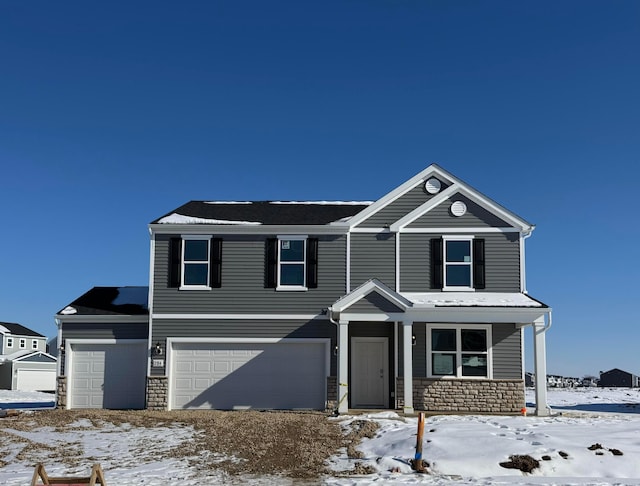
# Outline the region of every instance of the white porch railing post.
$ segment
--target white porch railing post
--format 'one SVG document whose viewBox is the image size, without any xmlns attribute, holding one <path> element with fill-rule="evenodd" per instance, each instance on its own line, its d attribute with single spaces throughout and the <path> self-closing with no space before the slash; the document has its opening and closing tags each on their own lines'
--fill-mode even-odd
<svg viewBox="0 0 640 486">
<path fill-rule="evenodd" d="M 545 335 L 547 328 L 545 324 L 545 317 L 537 318 L 532 327 L 534 336 L 534 355 L 535 377 L 536 416 L 547 416 L 551 414 L 547 403 L 547 382 L 546 359 L 546 352 Z"/>
<path fill-rule="evenodd" d="M 337 387 L 338 391 L 337 395 L 338 403 L 338 413 L 348 413 L 349 406 L 348 387 L 348 356 L 349 352 L 348 339 L 348 321 L 339 321 L 338 326 L 338 360 Z"/>
<path fill-rule="evenodd" d="M 413 399 L 413 385 L 412 348 L 412 321 L 402 321 L 403 362 L 404 402 L 403 412 L 406 414 L 414 414 Z"/>
</svg>

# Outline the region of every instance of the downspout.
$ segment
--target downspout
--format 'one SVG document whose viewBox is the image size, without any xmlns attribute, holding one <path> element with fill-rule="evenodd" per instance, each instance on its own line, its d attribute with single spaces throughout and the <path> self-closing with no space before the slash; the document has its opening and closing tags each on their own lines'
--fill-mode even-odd
<svg viewBox="0 0 640 486">
<path fill-rule="evenodd" d="M 522 293 L 527 294 L 526 276 L 525 253 L 525 240 L 529 238 L 532 234 L 531 230 L 525 234 L 522 234 L 521 240 L 520 251 L 520 265 L 521 281 L 521 285 Z"/>
<path fill-rule="evenodd" d="M 57 360 L 56 369 L 56 380 L 55 401 L 56 407 L 59 403 L 60 399 L 58 389 L 58 380 L 61 376 L 62 366 L 62 359 L 63 355 L 62 350 L 63 343 L 62 342 L 62 323 L 61 319 L 55 318 L 54 320 L 57 327 L 57 340 L 56 344 L 57 348 L 56 353 Z"/>
</svg>

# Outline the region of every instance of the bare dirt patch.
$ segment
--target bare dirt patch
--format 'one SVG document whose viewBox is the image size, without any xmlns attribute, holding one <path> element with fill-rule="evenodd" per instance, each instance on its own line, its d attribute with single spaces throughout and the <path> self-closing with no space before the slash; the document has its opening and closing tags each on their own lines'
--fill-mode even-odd
<svg viewBox="0 0 640 486">
<path fill-rule="evenodd" d="M 71 430 L 79 420 L 88 421 L 98 430 L 110 424 L 118 426 L 125 424 L 143 428 L 166 427 L 175 424 L 190 426 L 196 431 L 193 440 L 162 453 L 168 458 L 185 458 L 198 470 L 222 470 L 229 474 L 279 474 L 293 478 L 312 479 L 328 473 L 326 462 L 328 458 L 346 448 L 349 455 L 357 456 L 356 444 L 365 436 L 372 437 L 377 427 L 373 422 L 363 420 L 356 423 L 349 434 L 345 434 L 338 422 L 330 420 L 324 413 L 267 412 L 249 411 L 235 412 L 213 411 L 130 411 L 86 410 L 80 411 L 54 410 L 21 415 L 0 421 L 0 437 L 5 441 L 20 443 L 27 441 L 30 458 L 46 457 L 49 462 L 60 462 L 66 465 L 75 465 L 80 461 L 86 460 L 78 444 L 69 444 L 69 450 L 29 441 L 10 431 L 29 431 L 44 427 L 50 427 L 58 431 Z M 145 456 L 152 444 L 140 444 L 140 456 Z M 160 460 L 164 459 L 155 455 L 153 459 Z"/>
</svg>

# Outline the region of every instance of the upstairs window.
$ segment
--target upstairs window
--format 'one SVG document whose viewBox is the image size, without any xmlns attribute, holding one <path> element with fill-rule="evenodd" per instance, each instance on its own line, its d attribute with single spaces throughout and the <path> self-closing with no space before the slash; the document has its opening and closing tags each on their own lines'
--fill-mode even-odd
<svg viewBox="0 0 640 486">
<path fill-rule="evenodd" d="M 481 378 L 490 378 L 491 371 L 490 354 L 490 326 L 472 326 L 435 325 L 429 327 L 427 335 L 428 343 L 427 350 L 428 375 L 432 377 Z"/>
<path fill-rule="evenodd" d="M 20 338 L 19 341 L 19 348 L 21 349 L 25 349 L 26 347 L 26 339 L 22 338 Z"/>
<path fill-rule="evenodd" d="M 7 337 L 6 340 L 6 347 L 9 348 L 13 348 L 14 343 L 13 338 L 14 337 Z"/>
<path fill-rule="evenodd" d="M 209 246 L 210 242 L 209 238 L 205 239 L 185 239 L 183 241 L 183 250 L 182 287 L 198 286 L 203 287 L 209 287 Z"/>
<path fill-rule="evenodd" d="M 306 283 L 305 273 L 306 269 L 306 239 L 279 239 L 278 248 L 278 287 L 305 287 Z"/>
<path fill-rule="evenodd" d="M 36 339 L 32 340 L 32 349 L 37 350 L 38 348 L 38 340 L 34 340 Z"/>
<path fill-rule="evenodd" d="M 208 235 L 197 235 L 193 236 L 184 236 L 180 238 L 171 238 L 169 242 L 169 287 L 178 288 L 186 290 L 196 289 L 207 290 L 221 287 L 222 245 L 222 240 Z"/>
<path fill-rule="evenodd" d="M 278 238 L 267 239 L 266 258 L 265 286 L 279 290 L 304 290 L 317 287 L 317 258 L 318 240 L 314 238 L 309 238 L 302 236 L 282 236 Z"/>
<path fill-rule="evenodd" d="M 431 285 L 433 289 L 440 289 L 444 291 L 471 291 L 485 288 L 485 276 L 484 239 L 457 235 L 431 239 Z"/>
</svg>

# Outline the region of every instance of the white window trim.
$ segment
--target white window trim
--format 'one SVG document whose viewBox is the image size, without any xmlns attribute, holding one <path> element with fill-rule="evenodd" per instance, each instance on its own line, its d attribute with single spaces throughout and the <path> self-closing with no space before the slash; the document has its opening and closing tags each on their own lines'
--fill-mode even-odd
<svg viewBox="0 0 640 486">
<path fill-rule="evenodd" d="M 14 338 L 12 337 L 7 337 L 6 340 L 6 347 L 9 348 L 13 348 Z"/>
<path fill-rule="evenodd" d="M 26 349 L 26 339 L 24 338 L 20 338 L 19 341 L 19 348 L 22 349 Z"/>
<path fill-rule="evenodd" d="M 214 235 L 181 235 L 182 240 L 180 262 L 181 267 L 180 284 L 179 290 L 211 290 L 210 283 L 211 240 Z M 185 273 L 185 261 L 184 254 L 185 256 L 186 240 L 197 240 L 201 241 L 205 240 L 209 242 L 208 244 L 207 253 L 208 259 L 204 261 L 189 260 L 189 263 L 205 263 L 207 266 L 207 285 L 190 285 L 184 283 Z"/>
<path fill-rule="evenodd" d="M 426 346 L 427 378 L 448 379 L 467 379 L 472 380 L 493 379 L 492 341 L 492 328 L 491 324 L 427 324 L 426 329 Z M 462 376 L 462 359 L 461 342 L 460 338 L 462 329 L 469 330 L 485 330 L 487 342 L 487 376 Z M 456 330 L 456 365 L 457 367 L 455 375 L 434 375 L 432 368 L 432 352 L 431 329 L 452 329 Z"/>
<path fill-rule="evenodd" d="M 443 251 L 442 261 L 443 267 L 443 291 L 454 291 L 475 292 L 475 288 L 473 286 L 473 242 L 474 236 L 470 235 L 445 235 L 443 238 L 443 245 L 442 243 Z M 447 263 L 447 241 L 469 241 L 470 247 L 470 261 L 468 265 L 470 268 L 470 286 L 451 286 L 447 285 L 447 265 L 458 266 L 467 265 L 467 262 L 455 262 Z"/>
<path fill-rule="evenodd" d="M 307 291 L 308 289 L 306 285 L 307 277 L 307 243 L 308 237 L 305 235 L 278 235 L 277 252 L 277 280 L 276 291 Z M 302 262 L 298 261 L 294 262 L 281 262 L 281 241 L 303 241 L 304 244 L 303 249 L 303 258 Z M 281 265 L 294 264 L 299 265 L 301 262 L 303 265 L 303 285 L 285 285 L 280 283 L 281 275 Z"/>
<path fill-rule="evenodd" d="M 32 346 L 31 346 L 33 350 L 37 350 L 39 347 L 38 340 L 34 339 L 32 341 Z"/>
</svg>

